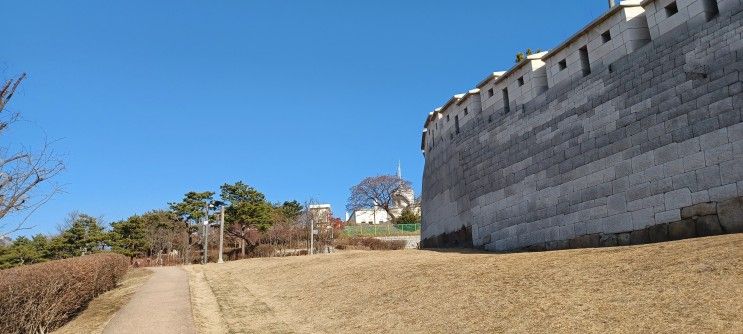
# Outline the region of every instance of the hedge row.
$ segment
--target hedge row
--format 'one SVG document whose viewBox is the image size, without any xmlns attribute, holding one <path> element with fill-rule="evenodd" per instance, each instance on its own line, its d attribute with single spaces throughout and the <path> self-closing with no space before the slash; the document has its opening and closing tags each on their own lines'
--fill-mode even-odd
<svg viewBox="0 0 743 334">
<path fill-rule="evenodd" d="M 127 271 L 129 264 L 128 258 L 119 254 L 103 253 L 13 268 L 0 271 L 0 333 L 47 333 L 61 327 L 79 312 L 95 297 L 115 287 L 117 282 Z"/>
<path fill-rule="evenodd" d="M 384 240 L 368 237 L 363 238 L 353 237 L 354 238 L 339 239 L 336 244 L 336 248 L 340 250 L 353 249 L 385 250 L 401 250 L 406 248 L 407 242 L 404 240 Z"/>
</svg>

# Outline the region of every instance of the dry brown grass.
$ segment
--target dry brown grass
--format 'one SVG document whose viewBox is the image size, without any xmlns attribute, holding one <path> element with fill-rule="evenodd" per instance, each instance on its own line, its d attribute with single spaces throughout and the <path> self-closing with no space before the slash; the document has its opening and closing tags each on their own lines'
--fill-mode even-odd
<svg viewBox="0 0 743 334">
<path fill-rule="evenodd" d="M 84 311 L 80 313 L 77 317 L 53 333 L 57 334 L 101 333 L 117 311 L 127 303 L 140 286 L 148 280 L 152 272 L 146 269 L 130 269 L 116 288 L 101 295 L 92 301 Z"/>
<path fill-rule="evenodd" d="M 419 251 L 363 252 L 355 251 L 319 256 L 243 260 L 220 265 L 214 264 L 203 268 L 203 276 L 213 292 L 226 325 L 231 332 L 368 333 L 565 332 L 623 332 L 708 333 L 743 332 L 743 234 L 739 234 L 631 247 L 576 250 L 535 253 L 501 254 Z"/>
<path fill-rule="evenodd" d="M 185 269 L 189 274 L 189 284 L 194 323 L 199 333 L 205 334 L 208 333 L 227 333 L 227 327 L 221 314 L 218 303 L 215 296 L 205 278 L 203 272 L 203 266 L 186 266 Z"/>
</svg>

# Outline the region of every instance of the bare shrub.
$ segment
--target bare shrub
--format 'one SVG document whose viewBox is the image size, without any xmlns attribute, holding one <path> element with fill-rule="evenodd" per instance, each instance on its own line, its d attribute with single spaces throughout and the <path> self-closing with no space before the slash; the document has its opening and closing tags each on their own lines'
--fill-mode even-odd
<svg viewBox="0 0 743 334">
<path fill-rule="evenodd" d="M 276 249 L 272 245 L 266 244 L 261 244 L 257 246 L 256 246 L 251 254 L 255 257 L 271 257 L 275 255 L 276 253 Z"/>
<path fill-rule="evenodd" d="M 73 258 L 19 267 L 0 271 L 0 329 L 0 333 L 47 333 L 59 328 L 84 308 L 95 297 L 115 287 L 117 282 L 127 271 L 130 262 L 126 256 L 110 253 L 102 253 Z"/>
<path fill-rule="evenodd" d="M 335 247 L 340 250 L 404 250 L 407 244 L 405 240 L 384 240 L 366 237 L 367 238 L 347 238 L 338 240 L 338 242 Z"/>
</svg>

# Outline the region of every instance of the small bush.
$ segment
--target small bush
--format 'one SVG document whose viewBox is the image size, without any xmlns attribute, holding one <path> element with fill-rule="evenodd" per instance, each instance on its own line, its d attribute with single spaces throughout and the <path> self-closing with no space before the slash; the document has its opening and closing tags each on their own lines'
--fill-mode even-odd
<svg viewBox="0 0 743 334">
<path fill-rule="evenodd" d="M 130 262 L 126 256 L 110 253 L 96 254 L 14 268 L 0 271 L 0 333 L 47 333 L 59 328 L 85 307 L 95 297 L 115 287 L 117 282 L 127 271 Z"/>
<path fill-rule="evenodd" d="M 405 249 L 407 243 L 403 240 L 385 240 L 374 238 L 348 238 L 346 239 L 339 240 L 339 242 L 335 247 L 340 250 L 398 250 Z"/>
</svg>

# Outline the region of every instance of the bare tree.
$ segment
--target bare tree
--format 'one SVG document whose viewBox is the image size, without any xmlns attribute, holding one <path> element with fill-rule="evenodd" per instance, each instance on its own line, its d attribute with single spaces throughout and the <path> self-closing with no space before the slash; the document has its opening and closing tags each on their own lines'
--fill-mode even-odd
<svg viewBox="0 0 743 334">
<path fill-rule="evenodd" d="M 393 221 L 397 218 L 394 213 L 393 208 L 396 197 L 402 192 L 411 188 L 411 183 L 395 175 L 381 175 L 373 177 L 367 177 L 358 184 L 351 188 L 351 194 L 348 200 L 347 209 L 353 211 L 361 209 L 378 207 L 386 211 Z"/>
<path fill-rule="evenodd" d="M 25 224 L 31 214 L 61 189 L 56 185 L 43 194 L 38 192 L 40 185 L 61 172 L 64 168 L 62 161 L 57 159 L 48 142 L 46 142 L 38 152 L 25 148 L 15 148 L 8 145 L 0 148 L 0 238 L 26 228 Z M 0 88 L 0 134 L 2 136 L 9 126 L 18 121 L 20 117 L 18 113 L 4 114 L 5 108 L 15 93 L 18 87 L 25 77 L 25 72 L 16 79 L 7 80 L 5 84 Z M 8 222 L 6 217 L 15 214 L 26 214 L 13 222 Z"/>
</svg>

